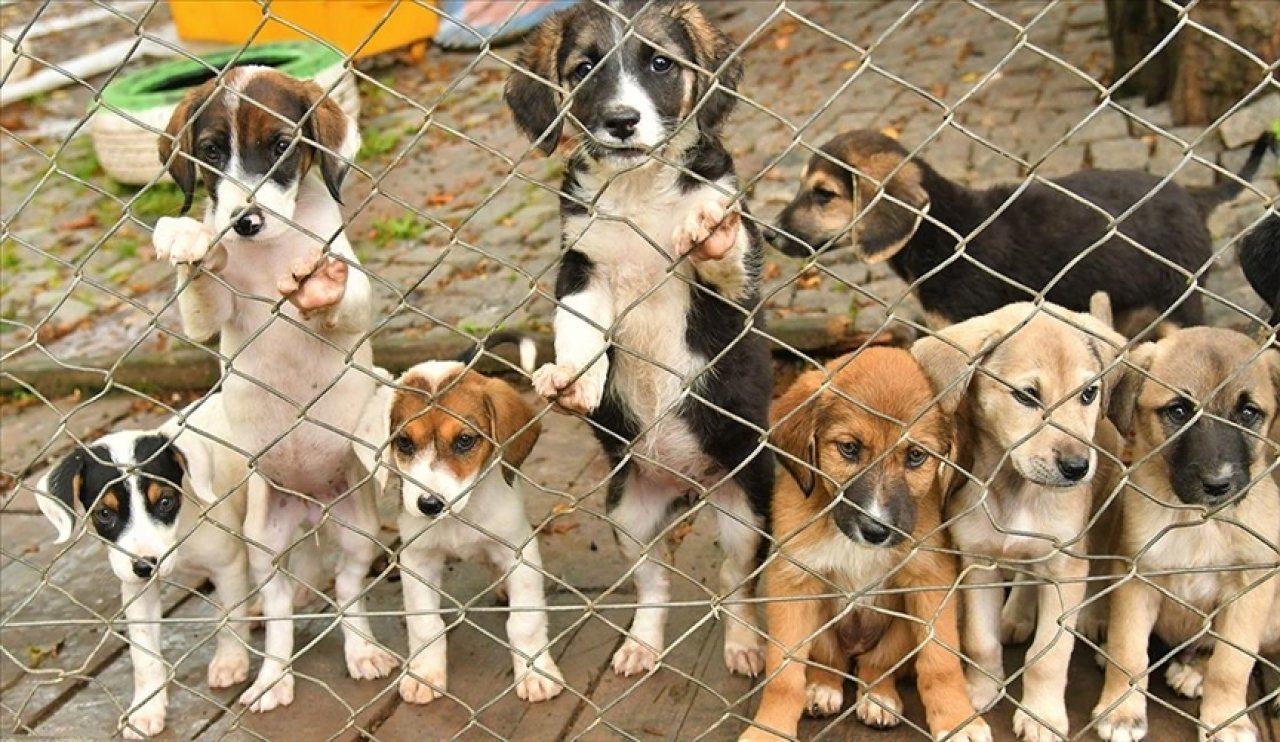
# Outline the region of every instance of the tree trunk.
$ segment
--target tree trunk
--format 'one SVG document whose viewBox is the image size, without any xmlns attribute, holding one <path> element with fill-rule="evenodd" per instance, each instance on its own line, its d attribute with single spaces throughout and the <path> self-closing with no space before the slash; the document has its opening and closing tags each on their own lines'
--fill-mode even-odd
<svg viewBox="0 0 1280 742">
<path fill-rule="evenodd" d="M 1266 65 L 1274 65 L 1280 45 L 1280 3 L 1272 0 L 1200 0 L 1184 12 L 1188 21 L 1175 31 L 1182 14 L 1160 0 L 1106 0 L 1108 28 L 1114 55 L 1114 80 L 1119 80 L 1137 65 L 1142 64 L 1117 91 L 1119 96 L 1141 95 L 1148 105 L 1170 100 L 1175 124 L 1205 125 L 1214 121 L 1257 87 L 1267 74 Z M 1159 47 L 1159 51 L 1144 63 L 1145 56 Z M 1161 46 L 1172 32 L 1175 36 Z"/>
</svg>

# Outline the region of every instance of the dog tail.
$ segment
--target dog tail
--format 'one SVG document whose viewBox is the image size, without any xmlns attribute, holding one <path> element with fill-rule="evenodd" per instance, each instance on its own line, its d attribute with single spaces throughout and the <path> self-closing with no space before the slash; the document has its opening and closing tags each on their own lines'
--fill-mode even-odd
<svg viewBox="0 0 1280 742">
<path fill-rule="evenodd" d="M 517 344 L 519 352 L 519 366 L 527 373 L 531 375 L 536 368 L 537 356 L 537 345 L 533 337 L 525 332 L 513 330 L 501 330 L 490 333 L 475 346 L 465 351 L 455 359 L 460 362 L 469 365 L 483 352 L 489 352 L 499 346 L 507 344 Z"/>
<path fill-rule="evenodd" d="M 1272 309 L 1270 324 L 1274 326 L 1280 324 L 1280 215 L 1273 213 L 1267 216 L 1243 238 L 1239 247 L 1239 259 L 1242 271 L 1250 284 L 1259 295 Z"/>
<path fill-rule="evenodd" d="M 1207 219 L 1218 206 L 1233 199 L 1243 191 L 1242 182 L 1251 182 L 1256 175 L 1268 149 L 1280 156 L 1280 149 L 1274 134 L 1269 131 L 1261 135 L 1254 143 L 1247 160 L 1237 175 L 1238 180 L 1230 178 L 1218 186 L 1189 189 L 1192 196 L 1203 218 Z"/>
</svg>

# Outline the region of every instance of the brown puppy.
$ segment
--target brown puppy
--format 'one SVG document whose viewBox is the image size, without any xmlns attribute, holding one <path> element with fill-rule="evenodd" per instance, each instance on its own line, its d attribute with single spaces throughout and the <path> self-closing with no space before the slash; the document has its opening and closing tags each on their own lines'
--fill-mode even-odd
<svg viewBox="0 0 1280 742">
<path fill-rule="evenodd" d="M 1276 545 L 1280 532 L 1280 494 L 1270 473 L 1276 446 L 1265 437 L 1276 415 L 1280 385 L 1280 352 L 1261 349 L 1245 335 L 1224 329 L 1190 327 L 1155 343 L 1143 344 L 1129 353 L 1132 366 L 1112 397 L 1111 416 L 1120 430 L 1132 439 L 1134 465 L 1121 501 L 1118 553 L 1129 561 L 1120 568 L 1128 575 L 1112 593 L 1106 657 L 1109 661 L 1102 695 L 1093 712 L 1101 738 L 1115 742 L 1138 740 L 1147 736 L 1146 695 L 1149 638 L 1152 630 L 1171 646 L 1207 643 L 1213 651 L 1201 669 L 1196 661 L 1171 663 L 1165 677 L 1183 695 L 1203 695 L 1199 717 L 1202 739 L 1236 742 L 1258 740 L 1257 730 L 1246 714 L 1248 682 L 1258 652 L 1280 650 L 1280 622 L 1276 608 Z"/>
<path fill-rule="evenodd" d="M 772 531 L 777 549 L 764 574 L 765 593 L 772 598 L 795 598 L 765 604 L 770 639 L 765 658 L 768 681 L 753 725 L 742 738 L 761 739 L 794 735 L 805 707 L 818 714 L 836 714 L 843 702 L 842 685 L 850 655 L 858 655 L 857 678 L 868 690 L 858 699 L 855 712 L 860 721 L 877 728 L 899 724 L 903 705 L 894 683 L 897 670 L 914 651 L 918 685 L 933 736 L 966 742 L 990 741 L 991 731 L 969 703 L 957 650 L 959 645 L 955 601 L 946 599 L 957 582 L 957 566 L 940 525 L 941 491 L 938 457 L 949 451 L 948 414 L 933 402 L 934 394 L 922 369 L 910 354 L 900 349 L 870 348 L 801 376 L 773 406 L 771 440 L 790 476 L 780 478 L 774 490 Z"/>
</svg>

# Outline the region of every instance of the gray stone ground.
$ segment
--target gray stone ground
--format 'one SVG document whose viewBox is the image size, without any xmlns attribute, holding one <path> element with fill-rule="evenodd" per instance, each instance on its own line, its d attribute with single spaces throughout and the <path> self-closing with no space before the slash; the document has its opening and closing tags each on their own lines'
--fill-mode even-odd
<svg viewBox="0 0 1280 742">
<path fill-rule="evenodd" d="M 1109 57 L 1100 3 L 804 2 L 761 2 L 707 5 L 731 37 L 749 41 L 743 103 L 726 133 L 757 214 L 767 219 L 787 200 L 809 148 L 848 127 L 890 128 L 946 175 L 974 186 L 1095 166 L 1146 168 L 1192 185 L 1213 182 L 1209 163 L 1238 170 L 1248 143 L 1276 114 L 1278 96 L 1212 130 L 1169 127 L 1169 109 L 1124 101 L 1101 105 L 1095 81 L 1106 79 Z M 551 593 L 556 652 L 576 692 L 534 709 L 514 701 L 485 574 L 467 565 L 457 567 L 457 596 L 482 596 L 466 625 L 453 635 L 452 666 L 474 669 L 476 680 L 455 686 L 456 702 L 419 709 L 398 703 L 393 685 L 353 683 L 342 676 L 339 643 L 322 618 L 304 623 L 299 644 L 317 642 L 298 664 L 305 677 L 294 708 L 262 717 L 242 715 L 229 692 L 210 694 L 203 686 L 207 623 L 177 621 L 208 614 L 199 596 L 174 588 L 164 604 L 173 629 L 166 649 L 198 648 L 177 667 L 169 736 L 189 738 L 432 738 L 452 736 L 543 739 L 583 733 L 589 738 L 732 738 L 755 704 L 751 683 L 724 676 L 702 583 L 714 578 L 714 537 L 703 517 L 678 553 L 676 599 L 691 602 L 672 617 L 672 651 L 659 674 L 641 683 L 614 678 L 605 666 L 628 613 L 597 606 L 635 600 L 600 508 L 605 465 L 579 422 L 555 417 L 527 469 L 543 490 L 530 504 L 554 581 Z M 384 336 L 407 337 L 509 326 L 544 327 L 552 307 L 544 297 L 557 256 L 557 161 L 529 155 L 501 103 L 501 87 L 513 48 L 479 60 L 466 53 L 390 54 L 360 62 L 365 150 L 345 193 L 352 241 L 376 283 Z M 149 223 L 177 209 L 171 187 L 136 194 L 105 179 L 83 137 L 66 142 L 38 133 L 78 119 L 93 93 L 72 87 L 0 112 L 0 230 L 0 344 L 7 363 L 37 356 L 122 358 L 127 349 L 163 350 L 176 344 L 152 325 L 179 327 L 170 303 L 171 272 L 151 258 Z M 120 610 L 100 545 L 88 539 L 67 551 L 48 542 L 48 527 L 18 482 L 37 474 L 77 436 L 155 424 L 163 414 L 148 399 L 111 395 L 53 400 L 20 399 L 0 405 L 0 593 L 0 695 L 0 735 L 107 736 L 128 696 L 129 674 L 119 638 L 101 622 Z M 864 331 L 879 329 L 891 304 L 899 316 L 918 318 L 918 307 L 886 268 L 863 266 L 847 253 L 824 259 L 818 271 L 769 253 L 769 315 L 847 319 Z M 1209 290 L 1250 311 L 1261 306 L 1238 274 L 1231 241 L 1264 211 L 1264 197 L 1249 193 L 1215 215 L 1211 225 L 1221 256 L 1208 277 Z M 377 635 L 402 653 L 399 586 L 383 580 L 371 592 Z M 31 44 L 36 53 L 89 48 L 130 32 L 124 20 Z M 1082 651 L 1071 679 L 1071 715 L 1076 729 L 1083 729 L 1099 677 Z M 1189 739 L 1188 703 L 1154 704 L 1152 739 Z M 0 7 L 0 26 L 10 28 L 37 5 L 29 2 Z M 1214 322 L 1242 326 L 1243 316 L 1220 304 L 1210 314 Z M 1254 184 L 1268 200 L 1278 194 L 1273 169 Z M 166 22 L 167 8 L 157 4 L 144 23 L 151 30 Z M 999 739 L 1008 739 L 1009 704 L 1002 705 Z M 851 723 L 831 727 L 834 736 L 862 729 Z M 47 13 L 67 13 L 76 3 L 54 4 Z M 908 729 L 885 740 L 921 739 Z"/>
</svg>

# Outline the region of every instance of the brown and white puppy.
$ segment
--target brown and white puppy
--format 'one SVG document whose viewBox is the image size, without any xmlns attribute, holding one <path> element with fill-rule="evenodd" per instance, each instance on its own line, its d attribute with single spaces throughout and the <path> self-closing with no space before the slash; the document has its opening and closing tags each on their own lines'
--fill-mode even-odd
<svg viewBox="0 0 1280 742">
<path fill-rule="evenodd" d="M 562 254 L 556 282 L 555 359 L 533 374 L 534 388 L 561 409 L 587 415 L 613 466 L 606 507 L 624 552 L 634 563 L 639 607 L 612 665 L 623 676 L 651 671 L 664 651 L 669 580 L 663 532 L 677 504 L 691 491 L 705 497 L 717 512 L 725 558 L 719 583 L 726 610 L 724 660 L 731 672 L 755 676 L 762 667 L 761 638 L 756 628 L 752 575 L 763 550 L 774 471 L 772 455 L 759 444 L 767 420 L 773 371 L 759 313 L 763 242 L 754 223 L 745 217 L 733 161 L 719 138 L 743 71 L 737 48 L 691 1 L 580 3 L 542 23 L 530 37 L 507 84 L 506 98 L 519 128 L 549 154 L 556 149 L 566 119 L 580 144 L 569 161 L 561 190 Z"/>
<path fill-rule="evenodd" d="M 295 551 L 295 536 L 304 522 L 332 525 L 341 553 L 335 583 L 335 599 L 341 610 L 347 668 L 352 678 L 371 679 L 388 675 L 398 662 L 375 642 L 364 607 L 364 582 L 381 545 L 371 536 L 380 530 L 375 501 L 379 486 L 365 456 L 382 443 L 361 435 L 370 417 L 381 421 L 386 409 L 375 404 L 378 373 L 372 363 L 370 285 L 347 239 L 337 191 L 346 166 L 360 146 L 355 124 L 314 84 L 301 82 L 270 68 L 235 67 L 190 92 L 176 109 L 158 149 L 171 174 L 190 197 L 199 176 L 208 185 L 211 200 L 202 223 L 188 217 L 159 219 L 153 237 L 157 258 L 173 264 L 178 278 L 178 302 L 187 338 L 202 343 L 218 333 L 225 370 L 222 395 L 234 445 L 255 459 L 244 525 L 252 579 L 261 589 L 266 628 L 265 657 L 256 682 L 242 694 L 240 701 L 259 713 L 293 702 L 293 614 L 295 571 L 278 569 L 281 555 Z"/>
<path fill-rule="evenodd" d="M 945 507 L 950 535 L 965 565 L 963 650 L 968 659 L 969 694 L 976 708 L 987 709 L 1001 696 L 1005 679 L 1001 639 L 1022 640 L 1035 627 L 1024 676 L 1023 698 L 1012 722 L 1020 739 L 1043 742 L 1067 737 L 1066 684 L 1077 619 L 1085 594 L 1090 565 L 1085 533 L 1096 506 L 1113 491 L 1119 447 L 1116 432 L 1105 419 L 1106 376 L 1126 340 L 1112 329 L 1105 294 L 1095 297 L 1095 314 L 1074 313 L 1056 305 L 1019 303 L 958 324 L 917 342 L 912 350 L 942 393 L 962 398 L 957 407 L 957 441 L 961 470 Z M 1002 570 L 1031 577 L 1016 589 L 1002 620 Z"/>
<path fill-rule="evenodd" d="M 446 626 L 440 607 L 445 561 L 449 558 L 486 558 L 505 579 L 511 613 L 507 624 L 518 697 L 535 703 L 559 695 L 564 680 L 550 652 L 539 546 L 528 521 L 518 469 L 533 448 L 542 429 L 532 410 L 508 383 L 476 373 L 459 361 L 433 361 L 414 366 L 399 379 L 389 405 L 390 445 L 387 453 L 401 478 L 403 506 L 398 520 L 403 544 L 400 561 L 409 640 L 409 663 L 399 687 L 401 697 L 409 703 L 427 703 L 443 695 L 447 689 Z"/>
<path fill-rule="evenodd" d="M 959 657 L 956 601 L 949 598 L 957 583 L 957 564 L 941 525 L 942 493 L 939 458 L 950 449 L 949 416 L 940 406 L 921 366 L 904 350 L 872 347 L 802 375 L 773 406 L 771 439 L 789 476 L 779 478 L 773 500 L 773 534 L 776 550 L 764 573 L 769 641 L 766 650 L 766 686 L 754 722 L 742 739 L 795 738 L 801 713 L 834 714 L 841 709 L 849 656 L 857 655 L 857 679 L 864 690 L 854 709 L 859 720 L 880 729 L 900 723 L 904 706 L 894 684 L 899 669 L 912 655 L 930 732 L 938 739 L 975 741 L 992 739 L 990 729 L 969 704 Z"/>
<path fill-rule="evenodd" d="M 1188 189 L 1141 171 L 1089 170 L 1044 183 L 998 185 L 987 190 L 969 189 L 944 177 L 893 139 L 873 130 L 845 132 L 826 143 L 808 162 L 798 193 L 777 219 L 777 229 L 765 234 L 785 254 L 803 257 L 849 242 L 867 263 L 887 262 L 902 279 L 912 284 L 922 304 L 937 326 L 963 321 L 1045 292 L 1046 299 L 1076 311 L 1087 311 L 1091 295 L 1102 290 L 1110 295 L 1120 328 L 1132 335 L 1167 310 L 1171 321 L 1183 326 L 1203 323 L 1200 292 L 1187 292 L 1187 284 L 1210 259 L 1212 242 L 1204 220 L 1215 207 L 1239 194 L 1243 186 L 1235 179 L 1214 188 Z M 1272 139 L 1261 136 L 1238 177 L 1245 182 L 1254 177 Z M 1153 256 L 1133 248 L 1134 241 Z M 964 255 L 956 255 L 964 239 Z"/>
<path fill-rule="evenodd" d="M 1130 563 L 1121 565 L 1122 580 L 1111 595 L 1106 677 L 1101 697 L 1093 712 L 1100 737 L 1115 742 L 1139 740 L 1147 736 L 1146 689 L 1149 672 L 1148 643 L 1152 630 L 1169 645 L 1184 646 L 1207 641 L 1213 652 L 1201 666 L 1172 662 L 1167 677 L 1180 693 L 1203 696 L 1199 715 L 1201 739 L 1235 742 L 1258 739 L 1258 730 L 1245 712 L 1250 675 L 1258 652 L 1280 650 L 1280 621 L 1276 601 L 1276 545 L 1280 537 L 1280 493 L 1270 472 L 1275 460 L 1275 444 L 1266 438 L 1280 402 L 1280 350 L 1262 350 L 1245 335 L 1222 328 L 1189 328 L 1131 350 L 1130 365 L 1112 398 L 1111 416 L 1132 444 L 1133 466 L 1121 501 L 1118 553 Z"/>
</svg>

